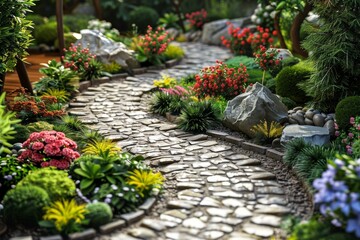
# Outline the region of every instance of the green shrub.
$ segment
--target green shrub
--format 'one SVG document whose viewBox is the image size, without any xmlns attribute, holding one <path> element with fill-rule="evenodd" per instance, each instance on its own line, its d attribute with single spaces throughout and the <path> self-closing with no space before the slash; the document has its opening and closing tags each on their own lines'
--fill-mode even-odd
<svg viewBox="0 0 360 240">
<path fill-rule="evenodd" d="M 338 103 L 335 110 L 336 121 L 340 129 L 345 130 L 349 129 L 351 126 L 350 121 L 350 117 L 353 117 L 360 116 L 360 96 L 353 96 L 345 98 Z"/>
<path fill-rule="evenodd" d="M 111 221 L 113 216 L 112 210 L 108 204 L 100 202 L 96 203 L 91 203 L 86 206 L 86 208 L 87 212 L 85 216 L 89 221 L 89 226 L 96 228 L 97 228 Z"/>
<path fill-rule="evenodd" d="M 353 144 L 352 146 L 352 150 L 353 152 L 354 158 L 360 158 L 360 140 L 356 140 Z"/>
<path fill-rule="evenodd" d="M 164 54 L 167 60 L 168 58 L 169 60 L 176 59 L 181 59 L 184 55 L 185 54 L 183 50 L 180 46 L 173 45 L 169 45 Z"/>
<path fill-rule="evenodd" d="M 34 34 L 35 39 L 38 44 L 42 44 L 43 43 L 48 45 L 51 46 L 53 45 L 58 36 L 57 33 L 57 23 L 55 22 L 49 22 L 42 25 L 35 27 Z M 70 32 L 70 30 L 65 24 L 64 26 L 64 33 L 66 33 Z"/>
<path fill-rule="evenodd" d="M 150 110 L 154 113 L 156 113 L 162 115 L 169 111 L 169 108 L 172 101 L 172 97 L 170 95 L 160 91 L 161 92 L 156 92 L 153 96 L 153 97 L 150 103 Z"/>
<path fill-rule="evenodd" d="M 44 121 L 40 121 L 32 123 L 31 123 L 27 125 L 28 130 L 32 133 L 32 132 L 36 132 L 47 131 L 53 130 L 54 126 L 54 125 Z"/>
<path fill-rule="evenodd" d="M 27 186 L 32 185 L 40 187 L 44 189 L 48 193 L 51 200 L 53 201 L 61 199 L 65 199 L 74 196 L 75 192 L 75 183 L 69 178 L 67 173 L 63 171 L 59 170 L 55 170 L 50 168 L 43 168 L 30 173 L 17 185 L 20 186 Z"/>
<path fill-rule="evenodd" d="M 299 84 L 303 83 L 309 79 L 313 71 L 311 67 L 304 63 L 300 63 L 293 66 L 287 67 L 281 70 L 276 79 L 276 93 L 283 97 L 287 97 L 298 103 L 305 103 L 308 99 L 305 92 L 299 86 Z"/>
<path fill-rule="evenodd" d="M 155 27 L 156 26 L 159 19 L 159 16 L 157 12 L 153 9 L 149 7 L 142 6 L 136 8 L 132 11 L 130 12 L 128 21 L 130 24 L 135 24 L 138 28 L 139 32 L 143 33 L 147 30 L 147 26 L 149 25 L 153 27 Z"/>
<path fill-rule="evenodd" d="M 8 111 L 6 111 L 6 106 L 3 104 L 5 100 L 5 92 L 0 95 L 0 130 L 1 128 L 0 135 L 0 156 L 3 152 L 7 153 L 11 153 L 10 149 L 9 148 L 13 145 L 8 141 L 11 141 L 16 133 L 14 129 L 13 125 L 20 122 L 20 120 L 14 118 L 16 113 Z"/>
<path fill-rule="evenodd" d="M 16 133 L 16 135 L 14 135 L 14 139 L 9 140 L 9 142 L 13 144 L 16 143 L 21 143 L 27 140 L 30 134 L 30 132 L 26 125 L 19 124 L 14 124 L 13 126 L 14 130 Z"/>
<path fill-rule="evenodd" d="M 108 64 L 103 64 L 103 71 L 107 72 L 111 74 L 113 74 L 120 73 L 122 70 L 122 66 L 119 64 L 115 62 L 112 62 Z"/>
<path fill-rule="evenodd" d="M 36 27 L 44 24 L 47 22 L 47 18 L 37 14 L 28 14 L 26 17 L 26 19 L 32 21 L 35 27 L 36 25 Z"/>
<path fill-rule="evenodd" d="M 272 93 L 275 93 L 276 91 L 276 80 L 273 78 L 269 78 L 271 79 L 266 80 L 264 84 Z"/>
<path fill-rule="evenodd" d="M 77 37 L 76 39 L 73 33 L 64 33 L 64 42 L 65 48 L 68 48 L 72 45 L 70 44 L 75 44 L 76 40 L 77 42 Z M 58 49 L 59 47 L 59 41 L 57 37 L 56 40 L 54 42 L 54 47 Z"/>
<path fill-rule="evenodd" d="M 291 99 L 286 97 L 281 97 L 281 101 L 289 110 L 295 108 L 297 105 L 297 103 Z"/>
<path fill-rule="evenodd" d="M 48 195 L 46 191 L 40 187 L 34 186 L 17 186 L 16 188 L 9 191 L 5 196 L 3 202 L 4 210 L 3 208 L 5 222 L 10 225 L 22 224 L 28 226 L 35 226 L 41 218 L 43 214 L 43 208 L 49 204 L 50 200 Z"/>
<path fill-rule="evenodd" d="M 79 33 L 81 30 L 86 29 L 87 29 L 88 23 L 90 20 L 94 19 L 94 16 L 90 15 L 77 14 L 75 15 L 64 15 L 63 18 L 63 24 L 69 27 L 70 31 Z M 51 21 L 56 21 L 56 16 L 53 16 L 48 19 Z"/>
<path fill-rule="evenodd" d="M 290 57 L 288 58 L 287 58 L 281 61 L 281 66 L 284 68 L 290 66 L 292 66 L 298 64 L 301 60 L 299 58 L 295 57 Z"/>
<path fill-rule="evenodd" d="M 225 62 L 229 67 L 239 67 L 241 63 L 242 64 L 246 66 L 248 70 L 253 69 L 259 69 L 258 65 L 255 62 L 253 57 L 243 56 L 236 56 L 232 58 L 231 58 Z"/>
<path fill-rule="evenodd" d="M 249 75 L 248 79 L 248 83 L 256 84 L 255 83 L 257 82 L 261 83 L 262 82 L 263 70 L 259 69 L 251 69 L 247 72 Z M 267 72 L 269 71 L 266 71 L 264 80 L 264 84 L 266 85 L 268 80 L 274 79 L 273 78 L 270 73 Z"/>
<path fill-rule="evenodd" d="M 197 133 L 206 132 L 209 128 L 218 124 L 220 120 L 220 115 L 213 107 L 211 103 L 212 102 L 204 101 L 202 102 L 193 102 L 189 103 L 183 111 L 178 119 L 178 123 L 180 128 L 185 131 Z"/>
<path fill-rule="evenodd" d="M 61 116 L 61 120 L 60 124 L 63 124 L 73 131 L 82 131 L 86 129 L 86 125 L 79 120 L 80 119 L 75 116 L 72 116 L 66 115 L 62 117 Z"/>
</svg>

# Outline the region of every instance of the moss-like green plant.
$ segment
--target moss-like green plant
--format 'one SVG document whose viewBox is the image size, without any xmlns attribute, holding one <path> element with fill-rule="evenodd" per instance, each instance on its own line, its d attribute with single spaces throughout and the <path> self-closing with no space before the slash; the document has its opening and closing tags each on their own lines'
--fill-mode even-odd
<svg viewBox="0 0 360 240">
<path fill-rule="evenodd" d="M 340 129 L 344 130 L 348 130 L 351 126 L 350 122 L 350 118 L 353 117 L 360 116 L 360 96 L 353 96 L 345 98 L 338 103 L 335 110 L 336 121 Z"/>
<path fill-rule="evenodd" d="M 14 189 L 8 191 L 4 198 L 3 202 L 4 210 L 4 219 L 7 224 L 11 225 L 22 224 L 28 226 L 36 226 L 38 221 L 41 219 L 43 213 L 43 209 L 50 201 L 49 196 L 45 190 L 39 187 L 35 186 L 18 186 Z"/>
<path fill-rule="evenodd" d="M 10 112 L 11 111 L 6 111 L 6 107 L 7 106 L 3 105 L 5 98 L 5 93 L 0 94 L 0 154 L 4 153 L 3 152 L 7 153 L 11 153 L 10 149 L 9 149 L 12 145 L 9 141 L 15 138 L 13 137 L 16 133 L 13 125 L 20 122 L 20 120 L 14 118 L 16 113 Z"/>
<path fill-rule="evenodd" d="M 185 131 L 198 133 L 202 132 L 206 132 L 207 129 L 218 124 L 220 120 L 220 115 L 213 107 L 211 103 L 212 102 L 205 101 L 201 102 L 195 102 L 189 103 L 183 111 L 178 119 L 178 124 L 181 129 Z"/>
<path fill-rule="evenodd" d="M 312 67 L 308 64 L 300 63 L 293 66 L 287 67 L 281 70 L 276 79 L 276 93 L 283 97 L 287 97 L 298 103 L 304 103 L 309 99 L 306 95 L 305 91 L 300 88 L 299 84 L 306 82 L 310 77 L 313 71 L 314 71 Z"/>
<path fill-rule="evenodd" d="M 157 26 L 157 23 L 159 19 L 159 16 L 157 12 L 153 9 L 149 7 L 143 6 L 135 8 L 133 11 L 130 12 L 128 22 L 131 24 L 135 24 L 140 32 L 142 33 L 146 31 L 146 30 L 149 25 L 153 27 Z"/>
<path fill-rule="evenodd" d="M 40 121 L 32 123 L 31 123 L 27 125 L 28 130 L 32 133 L 33 132 L 49 131 L 54 129 L 54 125 L 44 121 Z"/>
<path fill-rule="evenodd" d="M 261 121 L 260 123 L 256 125 L 251 128 L 251 131 L 255 133 L 255 139 L 259 142 L 271 143 L 274 139 L 279 137 L 283 134 L 282 133 L 284 127 L 281 124 L 277 122 L 273 122 L 269 123 L 269 122 L 265 120 L 266 121 Z"/>
<path fill-rule="evenodd" d="M 166 58 L 167 59 L 171 60 L 172 59 L 180 59 L 185 55 L 184 51 L 180 46 L 172 45 L 170 44 L 166 50 L 164 54 Z"/>
<path fill-rule="evenodd" d="M 65 199 L 73 197 L 75 193 L 75 183 L 69 178 L 67 173 L 63 171 L 49 168 L 43 168 L 30 173 L 17 185 L 20 186 L 37 186 L 44 189 L 48 193 L 51 200 L 54 201 L 61 199 Z"/>
<path fill-rule="evenodd" d="M 360 158 L 360 140 L 357 140 L 353 143 L 352 148 L 353 154 L 355 158 Z"/>
<path fill-rule="evenodd" d="M 85 216 L 88 221 L 89 219 L 89 226 L 96 228 L 108 223 L 112 220 L 113 214 L 111 209 L 109 205 L 105 203 L 99 202 L 97 203 L 91 203 L 86 206 L 86 208 L 87 212 Z"/>
</svg>

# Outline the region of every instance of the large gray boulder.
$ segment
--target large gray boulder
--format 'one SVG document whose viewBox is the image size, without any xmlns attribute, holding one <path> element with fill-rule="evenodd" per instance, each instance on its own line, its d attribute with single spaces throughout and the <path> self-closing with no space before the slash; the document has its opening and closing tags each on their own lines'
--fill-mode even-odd
<svg viewBox="0 0 360 240">
<path fill-rule="evenodd" d="M 100 61 L 104 63 L 116 62 L 123 67 L 128 68 L 134 68 L 139 66 L 134 56 L 134 51 L 128 49 L 123 43 L 117 42 L 107 38 L 101 32 L 94 30 L 90 30 L 86 29 L 81 31 L 81 38 L 76 43 L 76 44 L 80 43 L 83 47 L 88 47 L 91 53 L 95 54 Z"/>
<path fill-rule="evenodd" d="M 255 125 L 265 120 L 269 122 L 273 121 L 282 123 L 287 120 L 287 109 L 285 105 L 281 102 L 277 96 L 273 94 L 270 90 L 259 83 L 257 83 L 247 89 L 247 92 L 237 96 L 233 100 L 229 101 L 224 114 L 224 124 L 233 130 L 240 131 L 246 134 L 251 137 L 254 137 L 254 133 L 250 129 Z"/>
<path fill-rule="evenodd" d="M 228 24 L 226 23 L 231 22 L 234 26 L 235 27 L 240 27 L 242 28 L 251 24 L 251 20 L 248 16 L 247 18 L 232 19 L 232 20 L 227 19 L 223 19 L 211 22 L 205 24 L 203 28 L 201 41 L 206 44 L 215 45 L 221 45 L 221 36 L 226 36 L 224 37 L 229 38 L 228 28 Z"/>
<path fill-rule="evenodd" d="M 313 145 L 317 145 L 321 146 L 330 142 L 330 135 L 329 130 L 325 127 L 321 127 L 305 125 L 299 125 L 295 124 L 293 125 L 289 125 L 284 128 L 281 139 L 281 143 L 284 144 L 296 138 L 303 138 L 305 142 L 309 143 Z"/>
</svg>

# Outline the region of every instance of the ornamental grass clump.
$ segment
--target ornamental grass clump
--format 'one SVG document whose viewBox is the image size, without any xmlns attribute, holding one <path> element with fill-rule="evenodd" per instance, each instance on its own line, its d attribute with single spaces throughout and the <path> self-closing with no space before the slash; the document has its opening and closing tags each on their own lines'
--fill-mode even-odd
<svg viewBox="0 0 360 240">
<path fill-rule="evenodd" d="M 247 85 L 248 78 L 247 69 L 244 65 L 240 64 L 240 68 L 231 68 L 221 61 L 217 61 L 215 66 L 206 67 L 202 69 L 200 74 L 196 75 L 196 82 L 193 89 L 195 93 L 199 98 L 203 98 L 209 96 L 214 97 L 221 96 L 229 100 L 241 93 L 245 92 Z"/>
<path fill-rule="evenodd" d="M 164 177 L 158 172 L 159 173 L 154 173 L 150 170 L 137 170 L 137 169 L 133 171 L 128 173 L 128 176 L 127 183 L 135 187 L 141 197 L 143 197 L 146 195 L 144 194 L 149 195 L 149 192 L 155 188 L 157 189 L 161 189 L 162 183 L 163 185 Z"/>
<path fill-rule="evenodd" d="M 276 138 L 280 137 L 282 134 L 283 128 L 284 128 L 280 123 L 276 122 L 273 121 L 269 123 L 269 122 L 265 120 L 266 121 L 260 121 L 260 123 L 256 125 L 251 128 L 251 131 L 255 133 L 255 137 L 258 142 L 269 143 L 270 143 Z"/>
<path fill-rule="evenodd" d="M 341 156 L 337 156 L 337 159 L 329 162 L 327 170 L 323 173 L 321 178 L 315 180 L 313 185 L 316 190 L 315 199 L 315 203 L 319 204 L 321 213 L 324 217 L 329 218 L 334 226 L 342 228 L 348 233 L 354 233 L 359 239 L 360 235 L 360 163 L 360 159 L 355 160 L 345 154 Z"/>
<path fill-rule="evenodd" d="M 80 154 L 76 150 L 78 145 L 73 141 L 65 136 L 65 134 L 61 132 L 51 131 L 43 131 L 41 132 L 36 132 L 32 133 L 28 139 L 23 143 L 23 148 L 26 149 L 18 158 L 19 162 L 31 163 L 36 166 L 41 167 L 55 167 L 58 169 L 68 169 L 71 163 L 76 159 L 80 157 Z"/>
</svg>

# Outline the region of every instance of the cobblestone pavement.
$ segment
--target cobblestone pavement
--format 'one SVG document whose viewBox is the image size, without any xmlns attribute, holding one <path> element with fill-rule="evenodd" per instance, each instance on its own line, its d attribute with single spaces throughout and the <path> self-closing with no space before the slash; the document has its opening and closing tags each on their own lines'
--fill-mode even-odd
<svg viewBox="0 0 360 240">
<path fill-rule="evenodd" d="M 281 218 L 284 214 L 290 213 L 288 199 L 283 189 L 276 179 L 275 175 L 263 169 L 259 160 L 237 152 L 231 145 L 224 144 L 205 135 L 193 135 L 178 130 L 175 125 L 167 122 L 161 117 L 153 115 L 148 112 L 148 92 L 153 89 L 152 82 L 161 76 L 158 70 L 133 77 L 128 77 L 124 82 L 113 82 L 90 88 L 77 97 L 75 102 L 70 103 L 69 113 L 78 116 L 81 120 L 111 139 L 118 141 L 122 148 L 134 154 L 142 154 L 151 166 L 157 166 L 167 179 L 164 194 L 153 213 L 145 217 L 136 225 L 98 238 L 103 240 L 112 239 L 126 240 L 131 239 L 236 239 L 241 240 L 270 238 L 279 226 Z M 161 71 L 172 76 L 181 77 L 192 73 L 196 73 L 204 66 L 213 65 L 216 60 L 229 58 L 230 54 L 224 49 L 194 43 L 184 45 L 187 55 L 180 65 Z"/>
</svg>

